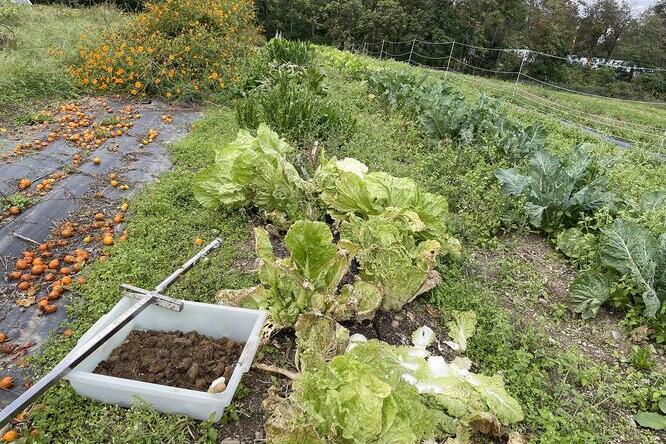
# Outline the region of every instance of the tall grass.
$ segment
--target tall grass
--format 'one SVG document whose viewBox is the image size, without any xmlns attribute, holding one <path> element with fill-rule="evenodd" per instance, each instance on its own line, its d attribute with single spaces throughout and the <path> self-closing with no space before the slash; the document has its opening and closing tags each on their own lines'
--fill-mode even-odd
<svg viewBox="0 0 666 444">
<path fill-rule="evenodd" d="M 79 35 L 84 34 L 93 35 L 119 26 L 127 17 L 117 9 L 106 6 L 74 9 L 62 6 L 21 6 L 0 0 L 0 122 L 8 122 L 14 117 L 25 113 L 46 102 L 68 99 L 76 96 L 78 92 L 67 71 L 67 65 L 77 56 Z"/>
</svg>

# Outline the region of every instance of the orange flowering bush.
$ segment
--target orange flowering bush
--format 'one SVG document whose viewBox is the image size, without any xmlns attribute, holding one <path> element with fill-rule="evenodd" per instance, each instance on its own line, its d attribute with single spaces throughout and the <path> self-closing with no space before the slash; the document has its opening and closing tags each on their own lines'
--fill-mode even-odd
<svg viewBox="0 0 666 444">
<path fill-rule="evenodd" d="M 137 97 L 156 96 L 171 100 L 198 100 L 207 94 L 219 92 L 238 78 L 238 67 L 243 59 L 258 41 L 259 33 L 254 23 L 254 6 L 252 0 L 165 0 L 146 4 L 145 11 L 134 18 L 122 30 L 104 35 L 101 39 L 91 40 L 82 35 L 78 62 L 70 68 L 70 73 L 81 86 L 103 93 L 125 93 Z"/>
</svg>

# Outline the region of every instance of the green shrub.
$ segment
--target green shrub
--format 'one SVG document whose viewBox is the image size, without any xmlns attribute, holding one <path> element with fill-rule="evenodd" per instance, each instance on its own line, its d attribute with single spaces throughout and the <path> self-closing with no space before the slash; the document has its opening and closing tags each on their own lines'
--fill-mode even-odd
<svg viewBox="0 0 666 444">
<path fill-rule="evenodd" d="M 238 67 L 259 39 L 255 25 L 253 3 L 247 0 L 165 0 L 160 2 L 148 3 L 144 12 L 136 16 L 120 31 L 105 34 L 102 38 L 89 40 L 82 36 L 79 59 L 70 69 L 71 76 L 83 87 L 101 93 L 122 93 L 139 97 L 156 96 L 168 99 L 199 100 L 208 95 L 218 93 L 229 84 L 238 81 Z"/>
<path fill-rule="evenodd" d="M 351 115 L 327 97 L 322 81 L 323 77 L 319 71 L 313 68 L 299 69 L 289 65 L 282 65 L 269 73 L 260 86 L 251 91 L 248 96 L 237 104 L 237 118 L 241 128 L 256 129 L 260 123 L 265 123 L 289 140 L 302 146 L 309 146 L 316 140 L 326 140 L 330 138 L 344 137 L 355 130 L 355 121 Z"/>
<path fill-rule="evenodd" d="M 287 40 L 280 37 L 277 37 L 270 40 L 266 46 L 267 55 L 270 60 L 280 64 L 292 64 L 304 67 L 310 65 L 314 52 L 312 46 L 305 42 Z"/>
</svg>

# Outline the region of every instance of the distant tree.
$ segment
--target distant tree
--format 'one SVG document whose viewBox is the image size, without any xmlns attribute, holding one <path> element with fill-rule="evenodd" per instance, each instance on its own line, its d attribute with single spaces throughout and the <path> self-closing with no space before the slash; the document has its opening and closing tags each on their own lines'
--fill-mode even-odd
<svg viewBox="0 0 666 444">
<path fill-rule="evenodd" d="M 633 20 L 631 16 L 631 10 L 626 0 L 598 0 L 585 7 L 578 31 L 578 47 L 583 50 L 589 59 L 595 56 L 602 56 L 608 59 L 612 56 L 618 42 L 630 26 Z"/>
<path fill-rule="evenodd" d="M 618 44 L 618 57 L 628 60 L 631 60 L 640 65 L 652 67 L 666 67 L 666 0 L 663 0 L 647 10 L 632 24 L 625 37 Z"/>
</svg>

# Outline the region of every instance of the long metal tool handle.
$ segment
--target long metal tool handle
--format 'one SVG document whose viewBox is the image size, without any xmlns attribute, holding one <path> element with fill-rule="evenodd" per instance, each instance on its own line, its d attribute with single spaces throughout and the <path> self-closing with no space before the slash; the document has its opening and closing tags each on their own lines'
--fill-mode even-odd
<svg viewBox="0 0 666 444">
<path fill-rule="evenodd" d="M 0 412 L 0 428 L 9 423 L 11 419 L 28 406 L 31 402 L 84 360 L 152 303 L 154 299 L 154 294 L 164 291 L 171 285 L 183 274 L 193 267 L 196 263 L 213 250 L 221 246 L 221 239 L 215 239 L 168 277 L 157 286 L 154 292 L 148 293 L 135 304 L 87 342 L 74 352 L 69 354 L 61 361 L 46 375 Z"/>
</svg>

